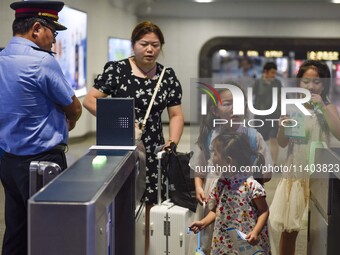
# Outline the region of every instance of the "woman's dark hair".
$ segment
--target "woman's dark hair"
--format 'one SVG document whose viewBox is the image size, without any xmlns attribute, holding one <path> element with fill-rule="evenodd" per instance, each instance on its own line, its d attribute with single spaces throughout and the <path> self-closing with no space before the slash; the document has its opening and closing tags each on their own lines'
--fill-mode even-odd
<svg viewBox="0 0 340 255">
<path fill-rule="evenodd" d="M 207 114 L 202 116 L 201 120 L 200 121 L 200 126 L 199 135 L 197 141 L 197 143 L 199 147 L 204 153 L 207 159 L 208 159 L 210 154 L 209 149 L 209 141 L 209 133 L 210 135 L 213 129 L 213 121 L 215 117 L 216 116 L 212 113 L 211 108 L 215 107 L 214 102 L 210 97 L 209 97 L 207 101 Z M 228 84 L 230 84 L 235 86 L 242 90 L 244 96 L 246 95 L 240 85 L 233 81 L 228 81 L 223 83 Z M 223 92 L 225 91 L 229 91 L 229 89 L 225 88 L 223 89 L 216 89 L 216 90 L 219 95 Z M 245 99 L 245 103 L 247 101 L 246 97 Z"/>
<path fill-rule="evenodd" d="M 261 170 L 263 169 L 259 168 L 265 164 L 265 160 L 262 154 L 257 152 L 252 149 L 246 134 L 234 132 L 229 132 L 227 133 L 223 133 L 219 135 L 212 141 L 212 145 L 216 148 L 220 149 L 219 153 L 225 157 L 230 157 L 234 160 L 236 164 L 235 164 L 238 168 L 242 166 L 250 166 L 254 165 L 259 166 L 258 171 L 253 173 L 254 178 L 260 183 L 263 184 L 262 174 Z"/>
<path fill-rule="evenodd" d="M 331 75 L 330 71 L 328 67 L 324 62 L 313 60 L 308 60 L 304 62 L 303 63 L 300 67 L 296 77 L 298 78 L 298 84 L 300 84 L 300 81 L 305 72 L 310 69 L 314 69 L 318 74 L 321 79 L 322 77 L 322 83 L 324 88 L 320 95 L 324 102 L 329 102 L 328 96 L 330 85 L 330 81 Z"/>
<path fill-rule="evenodd" d="M 144 21 L 140 23 L 134 28 L 134 29 L 131 35 L 131 41 L 132 45 L 133 45 L 145 35 L 151 33 L 155 33 L 157 36 L 161 44 L 162 47 L 165 43 L 163 34 L 162 32 L 158 26 L 149 21 Z"/>
</svg>

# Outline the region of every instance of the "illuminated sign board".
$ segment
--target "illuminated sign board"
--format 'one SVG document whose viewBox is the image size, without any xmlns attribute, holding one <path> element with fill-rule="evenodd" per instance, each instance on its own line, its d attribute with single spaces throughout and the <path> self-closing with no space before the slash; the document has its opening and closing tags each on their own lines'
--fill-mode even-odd
<svg viewBox="0 0 340 255">
<path fill-rule="evenodd" d="M 264 56 L 267 58 L 280 58 L 284 56 L 284 52 L 283 51 L 275 50 L 267 50 L 265 51 L 264 52 Z"/>
<path fill-rule="evenodd" d="M 328 60 L 335 61 L 339 60 L 339 52 L 335 51 L 308 51 L 307 54 L 307 59 L 314 60 Z"/>
<path fill-rule="evenodd" d="M 255 50 L 249 50 L 245 51 L 239 51 L 239 56 L 243 56 L 245 55 L 249 57 L 257 57 L 259 56 L 259 52 Z"/>
<path fill-rule="evenodd" d="M 280 50 L 267 50 L 263 51 L 263 54 L 261 55 L 259 51 L 255 50 L 248 50 L 246 51 L 239 51 L 239 56 L 257 57 L 262 56 L 263 56 L 267 58 L 280 58 L 284 57 L 284 51 Z"/>
</svg>

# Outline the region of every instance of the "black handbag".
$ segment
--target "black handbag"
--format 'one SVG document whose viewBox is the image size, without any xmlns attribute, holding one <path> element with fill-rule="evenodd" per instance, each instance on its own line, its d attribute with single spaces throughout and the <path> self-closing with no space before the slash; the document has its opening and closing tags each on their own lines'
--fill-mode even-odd
<svg viewBox="0 0 340 255">
<path fill-rule="evenodd" d="M 172 202 L 177 205 L 187 208 L 194 212 L 196 211 L 197 202 L 196 198 L 195 189 L 194 178 L 190 174 L 191 170 L 189 164 L 190 159 L 193 153 L 193 152 L 186 153 L 178 152 L 176 150 L 176 143 L 171 143 L 169 147 L 166 148 L 166 152 L 163 160 L 162 161 L 163 169 L 165 169 L 166 175 L 168 180 L 169 190 L 169 196 Z"/>
</svg>

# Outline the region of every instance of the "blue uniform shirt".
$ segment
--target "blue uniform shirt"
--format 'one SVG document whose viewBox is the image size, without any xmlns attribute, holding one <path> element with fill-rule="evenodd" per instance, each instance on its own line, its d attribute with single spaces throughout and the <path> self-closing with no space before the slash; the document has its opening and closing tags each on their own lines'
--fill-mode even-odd
<svg viewBox="0 0 340 255">
<path fill-rule="evenodd" d="M 52 55 L 47 52 L 40 50 L 38 46 L 29 40 L 19 37 L 13 37 L 7 46 L 0 53 L 0 147 L 7 152 L 17 155 L 34 155 L 48 150 L 60 143 L 67 143 L 68 137 L 68 132 L 65 114 L 61 109 L 61 106 L 66 106 L 71 104 L 74 93 L 71 87 L 66 80 L 59 65 Z"/>
</svg>

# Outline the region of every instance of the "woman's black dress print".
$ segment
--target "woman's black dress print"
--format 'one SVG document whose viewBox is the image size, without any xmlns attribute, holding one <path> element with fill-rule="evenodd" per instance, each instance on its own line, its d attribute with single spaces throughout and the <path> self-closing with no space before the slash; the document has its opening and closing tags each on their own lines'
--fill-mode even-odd
<svg viewBox="0 0 340 255">
<path fill-rule="evenodd" d="M 182 92 L 181 86 L 172 68 L 167 68 L 163 77 L 163 79 L 151 110 L 142 138 L 146 151 L 146 189 L 145 196 L 147 204 L 152 204 L 157 202 L 157 160 L 154 151 L 157 146 L 164 144 L 161 116 L 164 109 L 181 104 Z M 108 62 L 104 68 L 104 72 L 95 79 L 94 87 L 104 93 L 113 97 L 135 98 L 135 113 L 136 119 L 140 124 L 143 120 L 158 79 L 141 78 L 136 76 L 132 73 L 132 69 L 128 59 L 115 62 Z M 157 70 L 156 75 L 159 76 L 164 67 L 157 62 Z M 165 194 L 164 179 L 164 174 L 162 177 L 163 183 L 162 193 L 163 199 Z"/>
</svg>

